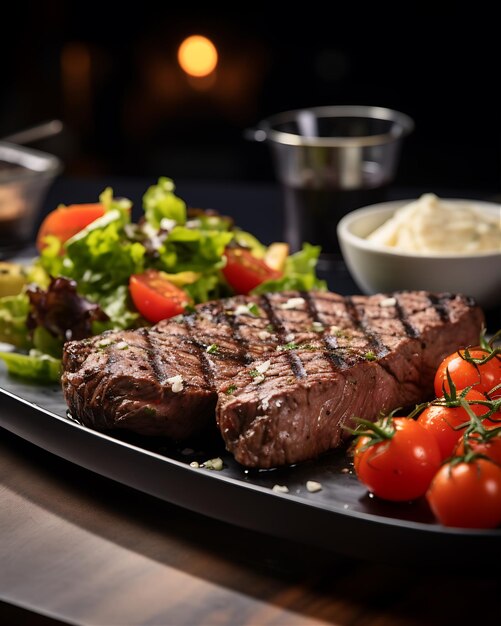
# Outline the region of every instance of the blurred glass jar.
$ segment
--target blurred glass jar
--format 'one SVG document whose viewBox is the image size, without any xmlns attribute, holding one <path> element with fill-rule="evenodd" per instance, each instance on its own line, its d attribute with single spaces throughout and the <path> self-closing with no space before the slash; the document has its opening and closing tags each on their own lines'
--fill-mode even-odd
<svg viewBox="0 0 501 626">
<path fill-rule="evenodd" d="M 0 258 L 6 258 L 32 241 L 34 234 L 34 229 L 40 209 L 51 185 L 62 170 L 62 161 L 56 156 L 7 142 L 0 142 Z"/>
</svg>

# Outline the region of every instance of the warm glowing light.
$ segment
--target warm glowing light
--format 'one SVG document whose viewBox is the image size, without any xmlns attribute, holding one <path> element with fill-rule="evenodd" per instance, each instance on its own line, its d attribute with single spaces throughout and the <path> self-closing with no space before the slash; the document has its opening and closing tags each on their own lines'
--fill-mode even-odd
<svg viewBox="0 0 501 626">
<path fill-rule="evenodd" d="M 218 60 L 218 55 L 215 45 L 207 38 L 200 35 L 192 35 L 184 40 L 181 44 L 178 50 L 178 61 L 182 69 L 191 76 L 198 77 L 202 77 L 207 76 L 213 72 L 216 67 Z"/>
</svg>

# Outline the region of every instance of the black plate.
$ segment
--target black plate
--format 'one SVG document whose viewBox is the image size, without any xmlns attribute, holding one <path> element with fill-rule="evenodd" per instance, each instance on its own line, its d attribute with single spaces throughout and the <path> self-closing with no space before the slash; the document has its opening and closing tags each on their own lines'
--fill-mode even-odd
<svg viewBox="0 0 501 626">
<path fill-rule="evenodd" d="M 271 471 L 246 471 L 225 451 L 216 432 L 201 441 L 190 441 L 179 448 L 163 440 L 101 434 L 85 427 L 67 417 L 65 404 L 60 388 L 30 385 L 7 376 L 3 367 L 0 371 L 0 426 L 57 455 L 119 482 L 193 511 L 243 527 L 352 556 L 376 559 L 389 562 L 422 563 L 436 562 L 464 565 L 468 562 L 496 566 L 501 545 L 501 529 L 485 531 L 443 528 L 435 522 L 425 502 L 397 504 L 384 502 L 370 497 L 354 475 L 344 450 L 330 453 L 314 461 Z M 224 470 L 218 471 L 190 467 L 190 461 L 201 462 L 220 455 L 224 462 Z M 322 490 L 315 493 L 307 492 L 307 480 L 321 482 Z M 288 494 L 275 493 L 272 489 L 275 484 L 288 486 Z"/>
</svg>

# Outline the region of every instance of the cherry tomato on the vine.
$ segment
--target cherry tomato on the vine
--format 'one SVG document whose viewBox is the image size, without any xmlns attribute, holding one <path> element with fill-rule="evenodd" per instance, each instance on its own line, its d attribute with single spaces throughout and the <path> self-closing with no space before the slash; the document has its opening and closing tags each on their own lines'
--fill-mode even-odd
<svg viewBox="0 0 501 626">
<path fill-rule="evenodd" d="M 461 461 L 457 463 L 451 462 L 444 464 L 436 474 L 426 494 L 426 498 L 433 512 L 442 525 L 466 528 L 494 528 L 501 523 L 501 467 L 490 460 L 475 458 L 469 462 Z"/>
<path fill-rule="evenodd" d="M 447 369 L 452 380 L 457 389 L 463 389 L 469 386 L 473 386 L 475 390 L 485 393 L 489 393 L 495 386 L 501 383 L 501 358 L 495 356 L 484 363 L 480 364 L 474 364 L 464 359 L 465 352 L 463 349 L 448 356 L 442 361 L 437 370 L 434 381 L 434 388 L 436 396 L 439 397 L 443 395 L 443 387 L 448 393 L 450 390 L 447 378 Z M 477 347 L 469 350 L 470 356 L 475 359 L 483 359 L 489 354 L 486 350 Z M 493 396 L 496 397 L 501 395 L 501 389 Z"/>
<path fill-rule="evenodd" d="M 467 444 L 465 447 L 465 442 L 463 438 L 460 439 L 458 444 L 455 449 L 454 454 L 458 456 L 465 456 L 467 446 L 470 450 L 475 453 L 489 458 L 493 461 L 501 466 L 501 432 L 499 432 L 493 437 L 482 438 L 478 433 L 474 433 L 467 438 Z"/>
<path fill-rule="evenodd" d="M 373 440 L 367 435 L 361 434 L 355 443 L 354 456 L 354 467 L 359 480 L 375 495 L 386 500 L 399 501 L 409 501 L 424 495 L 440 465 L 440 450 L 434 436 L 412 419 L 404 417 L 392 417 L 377 421 L 375 425 L 388 433 L 382 440 Z"/>
<path fill-rule="evenodd" d="M 442 461 L 451 456 L 460 437 L 466 426 L 460 429 L 461 425 L 469 423 L 469 416 L 465 409 L 461 406 L 455 407 L 436 404 L 430 404 L 419 416 L 417 420 L 423 427 L 435 436 L 440 449 Z M 476 416 L 480 416 L 484 415 L 490 410 L 487 406 L 473 403 L 474 400 L 486 401 L 485 395 L 475 389 L 472 389 L 463 396 L 469 403 L 470 408 Z M 456 395 L 460 396 L 463 391 L 459 390 Z"/>
</svg>

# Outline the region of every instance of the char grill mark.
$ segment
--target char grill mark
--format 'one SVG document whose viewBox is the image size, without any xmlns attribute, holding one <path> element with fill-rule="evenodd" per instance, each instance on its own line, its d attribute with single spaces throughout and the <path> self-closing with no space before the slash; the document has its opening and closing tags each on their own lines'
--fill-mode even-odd
<svg viewBox="0 0 501 626">
<path fill-rule="evenodd" d="M 113 370 L 116 360 L 116 353 L 114 352 L 108 351 L 107 356 L 106 362 L 104 366 L 104 370 L 107 374 L 111 374 Z"/>
<path fill-rule="evenodd" d="M 207 335 L 207 329 L 204 325 L 208 324 L 212 332 L 213 337 L 216 341 L 205 342 L 199 341 L 200 348 L 203 349 L 204 355 L 208 362 L 212 362 L 212 357 L 207 356 L 207 349 L 211 344 L 215 343 L 217 347 L 217 354 L 213 355 L 219 360 L 226 361 L 231 361 L 243 365 L 248 365 L 253 362 L 255 358 L 248 349 L 249 345 L 247 339 L 241 334 L 240 330 L 241 324 L 238 323 L 237 318 L 230 309 L 226 309 L 224 305 L 224 301 L 219 301 L 209 306 L 201 307 L 201 317 L 194 314 L 194 332 Z M 223 325 L 229 328 L 230 348 L 226 348 L 217 344 L 217 340 L 228 341 L 228 333 L 225 329 L 218 333 Z M 218 332 L 214 333 L 216 327 Z"/>
<path fill-rule="evenodd" d="M 279 317 L 276 315 L 269 297 L 265 294 L 263 294 L 260 299 L 262 307 L 266 314 L 269 322 L 274 328 L 280 340 L 284 345 L 288 343 L 286 340 L 287 332 Z M 292 372 L 297 379 L 305 378 L 307 375 L 304 365 L 296 351 L 292 349 L 287 350 L 287 356 Z"/>
<path fill-rule="evenodd" d="M 437 312 L 440 318 L 443 322 L 447 322 L 450 320 L 449 309 L 448 305 L 450 298 L 446 295 L 439 297 L 434 294 L 428 294 L 428 298 L 430 302 L 433 307 Z"/>
<path fill-rule="evenodd" d="M 419 331 L 411 324 L 407 317 L 407 315 L 404 311 L 397 297 L 395 297 L 395 310 L 404 330 L 408 337 L 413 338 L 418 338 L 420 335 Z"/>
<path fill-rule="evenodd" d="M 322 333 L 322 340 L 326 348 L 326 355 L 331 366 L 331 367 L 336 373 L 340 370 L 346 369 L 348 365 L 339 352 L 337 339 L 324 331 Z M 301 296 L 305 299 L 308 311 L 313 321 L 324 325 L 324 322 L 320 316 L 314 299 L 309 292 L 301 292 Z"/>
<path fill-rule="evenodd" d="M 151 365 L 151 370 L 157 381 L 162 386 L 165 382 L 166 378 L 164 368 L 161 361 L 159 357 L 158 351 L 155 346 L 151 334 L 147 332 L 142 333 L 146 343 L 146 351 L 149 357 L 149 361 Z M 116 358 L 116 352 L 109 350 L 110 358 L 111 359 L 113 354 Z"/>
<path fill-rule="evenodd" d="M 380 338 L 374 330 L 370 328 L 369 324 L 364 319 L 359 316 L 357 308 L 350 297 L 346 296 L 344 299 L 345 306 L 348 314 L 355 328 L 358 328 L 363 333 L 367 340 L 369 345 L 374 353 L 377 359 L 381 359 L 389 353 L 388 347 L 382 342 Z"/>
<path fill-rule="evenodd" d="M 202 343 L 194 336 L 195 326 L 195 314 L 189 314 L 184 316 L 183 321 L 188 333 L 188 341 L 196 350 L 199 358 L 203 379 L 209 388 L 214 388 L 214 376 L 212 370 L 211 363 L 206 352 L 206 346 Z"/>
<path fill-rule="evenodd" d="M 254 360 L 254 357 L 248 352 L 248 341 L 241 335 L 239 324 L 234 314 L 230 313 L 223 307 L 222 303 L 218 303 L 218 308 L 224 319 L 230 328 L 231 332 L 231 336 L 234 344 L 237 348 L 238 352 L 232 356 L 240 362 L 247 365 L 251 364 Z"/>
</svg>

